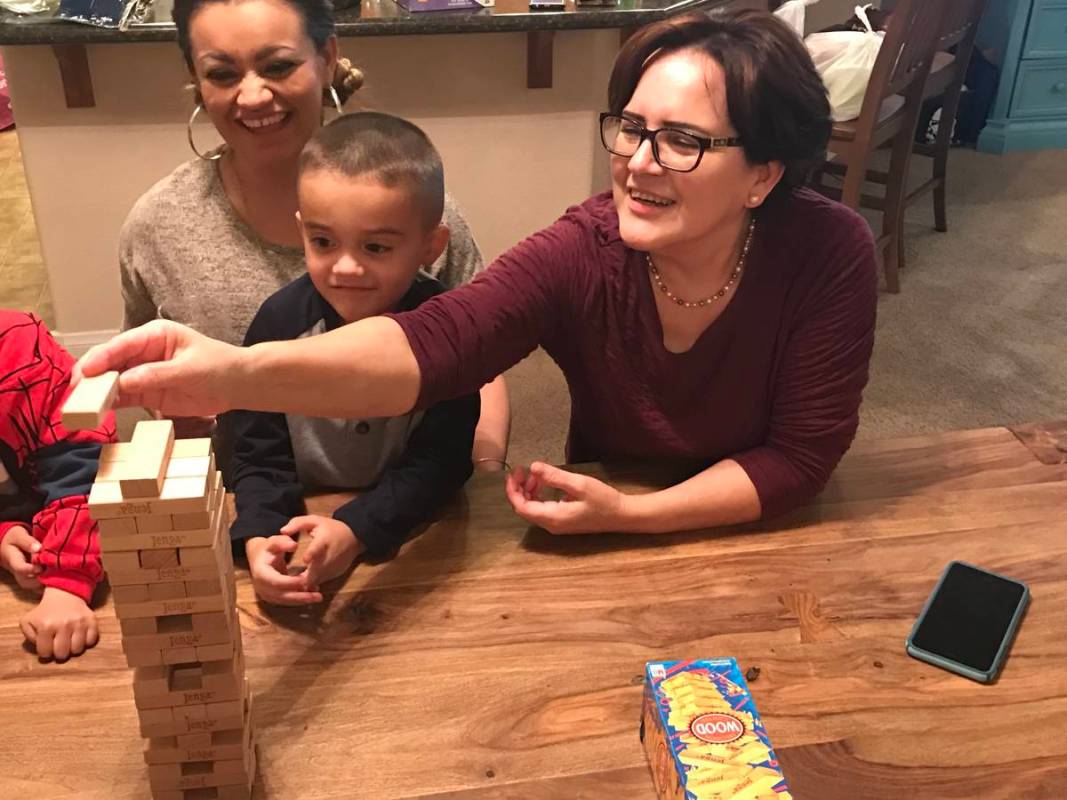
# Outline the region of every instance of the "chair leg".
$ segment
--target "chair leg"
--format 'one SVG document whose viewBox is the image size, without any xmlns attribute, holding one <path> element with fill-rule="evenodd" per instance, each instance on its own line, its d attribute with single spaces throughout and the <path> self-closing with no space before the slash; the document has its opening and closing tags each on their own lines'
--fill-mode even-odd
<svg viewBox="0 0 1067 800">
<path fill-rule="evenodd" d="M 947 232 L 946 193 L 947 159 L 949 147 L 948 136 L 943 144 L 939 135 L 933 162 L 933 172 L 936 182 L 933 189 L 933 199 L 935 223 L 935 231 L 942 232 Z"/>
<path fill-rule="evenodd" d="M 933 156 L 933 176 L 936 181 L 933 192 L 933 198 L 935 222 L 935 230 L 939 232 L 947 232 L 946 196 L 947 164 L 951 141 L 960 103 L 960 87 L 956 86 L 954 91 L 945 95 Z"/>
<path fill-rule="evenodd" d="M 906 265 L 904 241 L 904 235 L 903 214 L 897 228 L 897 271 L 904 270 Z"/>
</svg>

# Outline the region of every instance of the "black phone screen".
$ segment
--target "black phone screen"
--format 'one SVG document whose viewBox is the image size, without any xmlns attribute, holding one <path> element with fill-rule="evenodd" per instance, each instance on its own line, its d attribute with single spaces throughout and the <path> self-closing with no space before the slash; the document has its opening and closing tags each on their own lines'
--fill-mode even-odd
<svg viewBox="0 0 1067 800">
<path fill-rule="evenodd" d="M 1025 592 L 1023 585 L 959 563 L 953 563 L 936 593 L 924 618 L 912 638 L 912 644 L 921 649 L 980 671 L 989 671 Z"/>
</svg>

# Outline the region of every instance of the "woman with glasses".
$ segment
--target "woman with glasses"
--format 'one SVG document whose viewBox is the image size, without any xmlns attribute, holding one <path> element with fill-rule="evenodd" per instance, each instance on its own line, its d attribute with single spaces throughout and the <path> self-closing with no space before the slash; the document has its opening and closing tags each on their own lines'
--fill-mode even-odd
<svg viewBox="0 0 1067 800">
<path fill-rule="evenodd" d="M 873 239 L 863 218 L 800 187 L 810 166 L 822 160 L 831 125 L 824 89 L 799 38 L 767 13 L 745 11 L 717 16 L 694 13 L 651 25 L 632 36 L 619 53 L 609 88 L 609 110 L 600 118 L 600 134 L 611 161 L 612 190 L 568 210 L 558 221 L 512 248 L 470 284 L 407 313 L 376 318 L 306 341 L 234 349 L 167 322 L 126 333 L 85 357 L 85 374 L 123 367 L 122 403 L 142 402 L 180 414 L 239 407 L 329 416 L 397 415 L 472 390 L 542 345 L 565 373 L 572 400 L 568 461 L 671 458 L 695 460 L 701 467 L 685 482 L 651 494 L 626 495 L 597 480 L 538 463 L 511 471 L 506 494 L 519 515 L 557 534 L 614 531 L 655 533 L 745 522 L 791 510 L 818 493 L 854 436 L 873 340 L 876 292 Z M 564 502 L 543 499 L 547 488 L 562 490 Z"/>
</svg>

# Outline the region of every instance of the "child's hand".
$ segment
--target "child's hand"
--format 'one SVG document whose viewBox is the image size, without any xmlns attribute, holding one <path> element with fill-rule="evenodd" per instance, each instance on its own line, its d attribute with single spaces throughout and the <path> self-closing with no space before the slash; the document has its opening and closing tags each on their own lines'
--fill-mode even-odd
<svg viewBox="0 0 1067 800">
<path fill-rule="evenodd" d="M 348 525 L 336 519 L 314 515 L 293 518 L 280 532 L 291 535 L 306 531 L 313 540 L 303 555 L 307 568 L 302 577 L 308 589 L 314 591 L 322 584 L 342 575 L 350 568 L 354 560 L 363 550 L 362 544 Z"/>
<path fill-rule="evenodd" d="M 289 535 L 276 535 L 269 537 L 257 537 L 248 539 L 245 546 L 253 585 L 257 596 L 265 602 L 280 605 L 301 605 L 322 602 L 322 594 L 316 591 L 308 591 L 302 575 L 289 575 L 287 570 L 286 555 L 294 552 L 297 548 L 297 541 Z"/>
<path fill-rule="evenodd" d="M 25 527 L 15 526 L 10 528 L 0 544 L 0 564 L 13 574 L 19 586 L 27 590 L 39 593 L 44 589 L 36 577 L 42 570 L 41 566 L 32 564 L 32 555 L 40 550 L 41 546 Z"/>
<path fill-rule="evenodd" d="M 73 655 L 77 655 L 98 642 L 98 629 L 95 614 L 82 599 L 66 591 L 53 587 L 45 587 L 42 599 L 36 607 L 21 618 L 20 626 L 27 640 L 35 645 L 37 654 L 42 659 L 53 658 L 57 661 L 63 661 Z"/>
</svg>

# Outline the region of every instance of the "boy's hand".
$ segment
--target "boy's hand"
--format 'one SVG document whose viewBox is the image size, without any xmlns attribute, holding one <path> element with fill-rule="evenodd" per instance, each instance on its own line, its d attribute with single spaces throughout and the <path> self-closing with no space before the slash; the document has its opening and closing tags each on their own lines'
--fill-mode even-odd
<svg viewBox="0 0 1067 800">
<path fill-rule="evenodd" d="M 312 540 L 304 554 L 304 558 L 307 568 L 302 577 L 308 590 L 317 590 L 320 585 L 344 574 L 351 566 L 356 557 L 363 551 L 363 545 L 347 524 L 333 518 L 313 515 L 292 518 L 280 531 L 284 534 L 295 535 L 300 532 L 307 532 Z"/>
<path fill-rule="evenodd" d="M 37 654 L 42 659 L 53 658 L 57 661 L 63 661 L 73 655 L 77 655 L 98 642 L 98 629 L 95 614 L 83 600 L 75 595 L 54 587 L 45 587 L 43 596 L 39 604 L 20 619 L 20 626 L 27 640 L 35 645 Z"/>
<path fill-rule="evenodd" d="M 41 566 L 32 564 L 32 555 L 41 549 L 40 543 L 21 525 L 10 528 L 0 543 L 0 564 L 13 574 L 19 586 L 27 590 L 39 593 L 44 589 L 36 577 L 42 570 Z"/>
<path fill-rule="evenodd" d="M 316 591 L 308 591 L 303 575 L 289 575 L 287 570 L 286 555 L 294 552 L 297 548 L 297 541 L 289 535 L 277 535 L 269 537 L 257 537 L 246 540 L 245 548 L 254 589 L 259 599 L 272 604 L 293 606 L 322 602 L 322 594 Z"/>
</svg>

